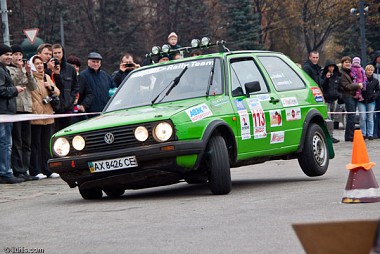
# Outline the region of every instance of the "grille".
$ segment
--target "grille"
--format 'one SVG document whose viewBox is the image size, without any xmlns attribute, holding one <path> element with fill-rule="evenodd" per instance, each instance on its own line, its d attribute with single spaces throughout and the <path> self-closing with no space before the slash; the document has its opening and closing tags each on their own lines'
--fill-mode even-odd
<svg viewBox="0 0 380 254">
<path fill-rule="evenodd" d="M 81 136 L 85 139 L 86 145 L 84 149 L 80 153 L 72 148 L 69 155 L 80 154 L 88 154 L 105 151 L 116 150 L 131 147 L 141 146 L 153 144 L 157 143 L 151 135 L 154 124 L 152 122 L 147 124 L 143 124 L 123 126 L 93 131 L 80 133 Z M 150 135 L 147 140 L 143 142 L 137 141 L 134 135 L 134 129 L 139 126 L 144 126 L 148 131 Z M 107 133 L 112 133 L 114 137 L 114 142 L 111 144 L 107 144 L 104 138 Z M 66 136 L 71 142 L 75 135 Z"/>
</svg>

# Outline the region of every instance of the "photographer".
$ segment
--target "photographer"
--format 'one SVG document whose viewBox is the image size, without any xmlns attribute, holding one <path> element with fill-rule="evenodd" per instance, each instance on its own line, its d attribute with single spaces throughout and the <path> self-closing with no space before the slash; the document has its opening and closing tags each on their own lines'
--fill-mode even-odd
<svg viewBox="0 0 380 254">
<path fill-rule="evenodd" d="M 77 74 L 75 68 L 70 64 L 66 61 L 62 45 L 58 44 L 54 44 L 52 47 L 53 52 L 53 56 L 60 68 L 60 82 L 56 82 L 56 84 L 59 89 L 61 93 L 59 98 L 61 105 L 60 111 L 54 113 L 61 113 L 65 114 L 69 113 L 73 113 L 74 102 L 77 94 L 79 91 L 79 85 L 77 81 Z M 67 118 L 59 118 L 55 119 L 55 130 L 56 132 L 70 125 L 73 119 L 65 117 Z"/>
<path fill-rule="evenodd" d="M 59 177 L 59 175 L 50 171 L 47 166 L 47 162 L 50 157 L 50 151 L 49 146 L 50 138 L 53 134 L 54 122 L 53 118 L 49 119 L 35 120 L 31 120 L 31 154 L 29 171 L 30 175 L 38 177 L 38 179 L 42 179 L 48 177 L 52 178 Z M 31 92 L 32 96 L 32 110 L 33 114 L 52 114 L 54 113 L 52 105 L 58 98 L 60 94 L 60 91 L 52 81 L 49 75 L 45 74 L 43 60 L 39 55 L 35 55 L 32 60 L 36 70 L 32 72 L 37 82 L 37 89 Z"/>
<path fill-rule="evenodd" d="M 23 59 L 23 48 L 18 45 L 12 45 L 12 63 L 7 67 L 12 78 L 14 84 L 23 87 L 25 90 L 16 97 L 17 113 L 15 114 L 32 114 L 32 101 L 31 92 L 37 89 L 36 81 L 31 72 L 31 67 L 27 61 Z M 36 180 L 36 178 L 32 177 L 28 174 L 31 151 L 31 121 L 21 121 L 19 122 L 14 122 L 12 130 L 12 149 L 11 162 L 13 174 L 18 177 L 27 180 Z"/>
<path fill-rule="evenodd" d="M 118 88 L 124 79 L 129 73 L 135 69 L 140 67 L 140 65 L 135 63 L 132 55 L 128 53 L 125 53 L 120 59 L 120 63 L 119 70 L 114 72 L 112 75 L 112 77 L 115 83 Z"/>
</svg>

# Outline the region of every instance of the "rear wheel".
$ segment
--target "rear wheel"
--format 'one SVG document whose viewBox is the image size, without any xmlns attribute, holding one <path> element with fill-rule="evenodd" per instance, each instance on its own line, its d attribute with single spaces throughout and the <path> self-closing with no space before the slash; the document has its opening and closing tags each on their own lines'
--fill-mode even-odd
<svg viewBox="0 0 380 254">
<path fill-rule="evenodd" d="M 323 131 L 319 125 L 315 124 L 311 124 L 307 131 L 303 151 L 299 154 L 298 159 L 299 164 L 306 175 L 311 177 L 316 176 L 320 176 L 324 174 L 327 170 L 329 163 L 329 155 L 327 146 L 326 137 Z"/>
<path fill-rule="evenodd" d="M 224 139 L 220 136 L 213 136 L 210 140 L 208 145 L 207 154 L 207 162 L 209 173 L 209 180 L 210 188 L 213 194 L 218 195 L 228 194 L 231 190 L 231 178 L 229 160 L 227 148 Z"/>
<path fill-rule="evenodd" d="M 94 199 L 101 199 L 102 197 L 102 190 L 99 188 L 85 189 L 79 188 L 79 191 L 83 199 L 89 200 Z"/>
<path fill-rule="evenodd" d="M 124 189 L 120 188 L 112 188 L 108 189 L 105 189 L 103 190 L 107 196 L 112 197 L 118 197 L 123 195 L 125 191 Z"/>
</svg>

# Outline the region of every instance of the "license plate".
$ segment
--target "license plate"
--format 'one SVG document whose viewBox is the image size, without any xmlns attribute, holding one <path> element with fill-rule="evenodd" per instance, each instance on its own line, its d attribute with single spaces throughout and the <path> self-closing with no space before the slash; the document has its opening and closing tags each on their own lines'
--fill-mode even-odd
<svg viewBox="0 0 380 254">
<path fill-rule="evenodd" d="M 128 156 L 130 157 L 125 157 L 99 161 L 89 162 L 88 163 L 90 170 L 91 173 L 101 172 L 108 171 L 116 170 L 120 169 L 137 167 L 138 165 L 137 161 L 135 156 Z"/>
</svg>

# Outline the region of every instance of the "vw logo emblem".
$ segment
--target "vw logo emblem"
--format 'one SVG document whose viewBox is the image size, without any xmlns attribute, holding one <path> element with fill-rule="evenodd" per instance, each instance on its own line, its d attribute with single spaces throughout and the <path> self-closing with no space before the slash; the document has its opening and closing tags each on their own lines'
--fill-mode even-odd
<svg viewBox="0 0 380 254">
<path fill-rule="evenodd" d="M 114 141 L 114 135 L 111 133 L 106 133 L 104 137 L 104 141 L 108 144 L 112 144 Z"/>
</svg>

